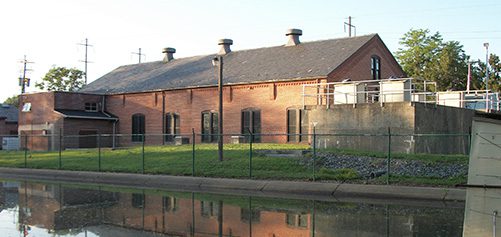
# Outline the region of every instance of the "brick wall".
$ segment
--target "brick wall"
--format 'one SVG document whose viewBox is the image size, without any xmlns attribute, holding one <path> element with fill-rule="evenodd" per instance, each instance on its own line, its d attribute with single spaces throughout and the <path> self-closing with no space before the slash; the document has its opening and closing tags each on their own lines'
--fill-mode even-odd
<svg viewBox="0 0 501 237">
<path fill-rule="evenodd" d="M 78 93 L 64 92 L 55 92 L 54 94 L 55 100 L 54 105 L 54 109 L 60 109 L 81 110 L 85 110 L 85 103 L 96 103 L 98 106 L 98 110 L 101 110 L 101 106 L 103 97 L 102 95 L 98 95 Z"/>
<path fill-rule="evenodd" d="M 3 135 L 17 135 L 17 126 L 18 128 L 17 122 L 8 122 L 4 120 L 6 119 L 0 118 L 0 136 Z M 1 141 L 1 137 L 0 139 Z"/>
<path fill-rule="evenodd" d="M 177 113 L 180 117 L 180 133 L 191 138 L 192 127 L 197 134 L 201 134 L 201 112 L 206 111 L 218 111 L 218 94 L 217 87 L 210 88 L 204 88 L 157 92 L 107 96 L 107 111 L 119 117 L 118 128 L 117 132 L 123 134 L 132 134 L 132 115 L 138 113 L 144 114 L 146 122 L 146 144 L 161 144 L 164 127 L 164 113 Z M 288 108 L 300 108 L 302 104 L 302 83 L 316 83 L 321 80 L 304 81 L 277 83 L 268 83 L 245 85 L 226 86 L 223 91 L 224 134 L 241 134 L 241 110 L 248 108 L 261 109 L 261 133 L 286 133 L 286 112 Z M 263 142 L 279 141 L 286 142 L 286 136 L 262 137 Z M 130 136 L 124 136 L 121 140 L 121 144 L 131 144 Z M 225 137 L 225 142 L 229 142 L 230 137 Z M 201 142 L 199 137 L 196 142 Z M 165 109 L 163 106 L 165 100 Z"/>
<path fill-rule="evenodd" d="M 112 137 L 108 135 L 113 133 L 112 128 L 113 128 L 112 121 L 97 120 L 75 119 L 65 119 L 63 128 L 64 134 L 64 148 L 94 148 L 98 146 L 98 134 L 105 134 L 99 138 L 102 140 L 100 141 L 101 147 L 112 147 Z"/>
<path fill-rule="evenodd" d="M 372 78 L 371 71 L 371 57 L 374 55 L 380 57 L 381 73 L 381 78 L 384 79 L 392 76 L 397 77 L 404 77 L 405 74 L 391 53 L 387 48 L 379 37 L 374 37 L 348 60 L 343 63 L 340 67 L 331 73 L 328 77 L 330 81 L 340 81 L 349 78 L 354 81 L 359 80 L 368 80 Z"/>
</svg>

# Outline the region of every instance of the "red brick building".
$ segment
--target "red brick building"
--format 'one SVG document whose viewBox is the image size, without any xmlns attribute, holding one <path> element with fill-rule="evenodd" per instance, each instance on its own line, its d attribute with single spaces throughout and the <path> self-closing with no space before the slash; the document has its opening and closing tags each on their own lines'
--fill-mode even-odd
<svg viewBox="0 0 501 237">
<path fill-rule="evenodd" d="M 175 59 L 173 47 L 164 49 L 165 58 L 161 61 L 121 66 L 86 86 L 77 93 L 50 92 L 22 95 L 21 104 L 31 103 L 31 111 L 21 112 L 19 134 L 58 134 L 61 130 L 64 135 L 107 134 L 124 134 L 112 140 L 118 145 L 128 145 L 141 141 L 141 134 L 146 134 L 146 144 L 162 144 L 172 142 L 175 136 L 190 136 L 192 129 L 199 135 L 196 142 L 216 142 L 219 131 L 217 120 L 218 103 L 217 70 L 212 61 L 217 55 L 223 58 L 223 112 L 225 134 L 247 134 L 250 129 L 254 133 L 308 133 L 310 125 L 302 105 L 303 85 L 324 82 L 334 82 L 349 79 L 353 81 L 405 76 L 400 66 L 377 34 L 363 36 L 307 42 L 299 42 L 300 30 L 292 29 L 285 34 L 289 37 L 287 44 L 279 46 L 237 51 L 231 51 L 232 40 L 220 40 L 221 49 L 218 54 Z M 301 142 L 301 136 L 290 136 L 274 137 L 256 136 L 256 141 Z M 70 147 L 83 147 L 95 144 L 95 140 L 89 141 L 74 139 Z M 54 141 L 40 146 L 54 147 Z"/>
</svg>

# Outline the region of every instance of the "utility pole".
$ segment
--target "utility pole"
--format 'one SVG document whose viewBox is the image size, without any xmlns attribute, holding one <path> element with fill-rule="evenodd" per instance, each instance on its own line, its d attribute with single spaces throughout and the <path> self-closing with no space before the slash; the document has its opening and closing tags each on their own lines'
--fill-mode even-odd
<svg viewBox="0 0 501 237">
<path fill-rule="evenodd" d="M 19 62 L 23 63 L 23 70 L 22 75 L 23 76 L 19 77 L 19 85 L 21 88 L 21 94 L 24 94 L 26 90 L 27 89 L 25 88 L 30 86 L 30 79 L 26 77 L 26 72 L 32 70 L 27 68 L 27 64 L 32 63 L 34 63 L 27 60 L 26 55 L 24 55 L 24 59 L 21 61 Z"/>
<path fill-rule="evenodd" d="M 85 46 L 85 59 L 82 61 L 80 62 L 84 62 L 85 66 L 84 73 L 85 71 L 85 84 L 87 84 L 88 79 L 88 75 L 87 64 L 89 63 L 88 58 L 88 47 L 92 47 L 93 46 L 88 44 L 88 40 L 86 37 L 85 42 L 86 43 L 82 44 L 80 43 L 79 45 Z"/>
<path fill-rule="evenodd" d="M 344 30 L 346 33 L 346 27 L 348 26 L 349 37 L 352 37 L 352 27 L 354 30 L 354 36 L 356 36 L 356 28 L 353 24 L 352 26 L 351 20 L 352 18 L 350 15 L 348 18 L 348 22 L 344 22 Z"/>
<path fill-rule="evenodd" d="M 487 91 L 488 91 L 488 87 L 489 73 L 489 52 L 488 54 L 489 43 L 485 43 L 483 44 L 486 49 L 486 77 L 485 81 L 486 87 L 485 86 L 486 90 Z"/>
<path fill-rule="evenodd" d="M 466 89 L 468 94 L 470 90 L 471 72 L 471 66 L 472 62 L 470 61 L 468 61 L 468 69 L 467 80 L 467 84 Z"/>
<path fill-rule="evenodd" d="M 218 76 L 218 126 L 219 130 L 218 143 L 218 159 L 219 161 L 223 161 L 223 57 L 221 56 L 215 56 L 212 61 L 213 65 L 219 67 L 217 68 Z"/>
<path fill-rule="evenodd" d="M 142 55 L 141 48 L 139 48 L 138 52 L 132 52 L 132 54 L 134 54 L 138 55 L 139 61 L 138 59 L 139 62 L 137 63 L 141 63 L 141 58 L 142 56 L 146 56 L 147 55 L 143 54 Z"/>
</svg>

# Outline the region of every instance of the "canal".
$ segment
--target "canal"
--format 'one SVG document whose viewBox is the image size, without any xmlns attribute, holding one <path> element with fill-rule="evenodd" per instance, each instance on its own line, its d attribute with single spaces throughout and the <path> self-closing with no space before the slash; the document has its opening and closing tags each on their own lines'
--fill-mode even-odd
<svg viewBox="0 0 501 237">
<path fill-rule="evenodd" d="M 50 183 L 14 180 L 0 180 L 0 236 L 97 236 L 101 237 L 130 236 L 194 236 L 207 237 L 211 236 L 272 237 L 303 237 L 352 236 L 366 237 L 375 236 L 462 236 L 465 216 L 465 202 L 449 202 L 362 200 L 327 201 L 284 199 L 264 197 L 220 195 L 207 193 L 173 192 L 162 190 L 119 188 L 108 186 L 79 185 L 64 183 Z M 478 204 L 471 204 L 472 209 Z M 488 218 L 487 227 L 491 223 Z"/>
</svg>

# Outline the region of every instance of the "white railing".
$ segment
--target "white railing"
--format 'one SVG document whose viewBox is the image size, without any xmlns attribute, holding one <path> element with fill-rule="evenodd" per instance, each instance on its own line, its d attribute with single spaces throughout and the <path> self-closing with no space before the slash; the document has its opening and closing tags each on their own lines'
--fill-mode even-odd
<svg viewBox="0 0 501 237">
<path fill-rule="evenodd" d="M 499 94 L 484 90 L 466 91 L 436 92 L 436 83 L 420 79 L 409 78 L 390 79 L 340 82 L 309 84 L 303 85 L 302 95 L 304 108 L 307 104 L 324 105 L 329 109 L 331 105 L 338 104 L 353 104 L 354 108 L 357 104 L 366 103 L 380 103 L 409 101 L 458 107 L 489 111 L 499 111 L 500 107 Z"/>
</svg>

